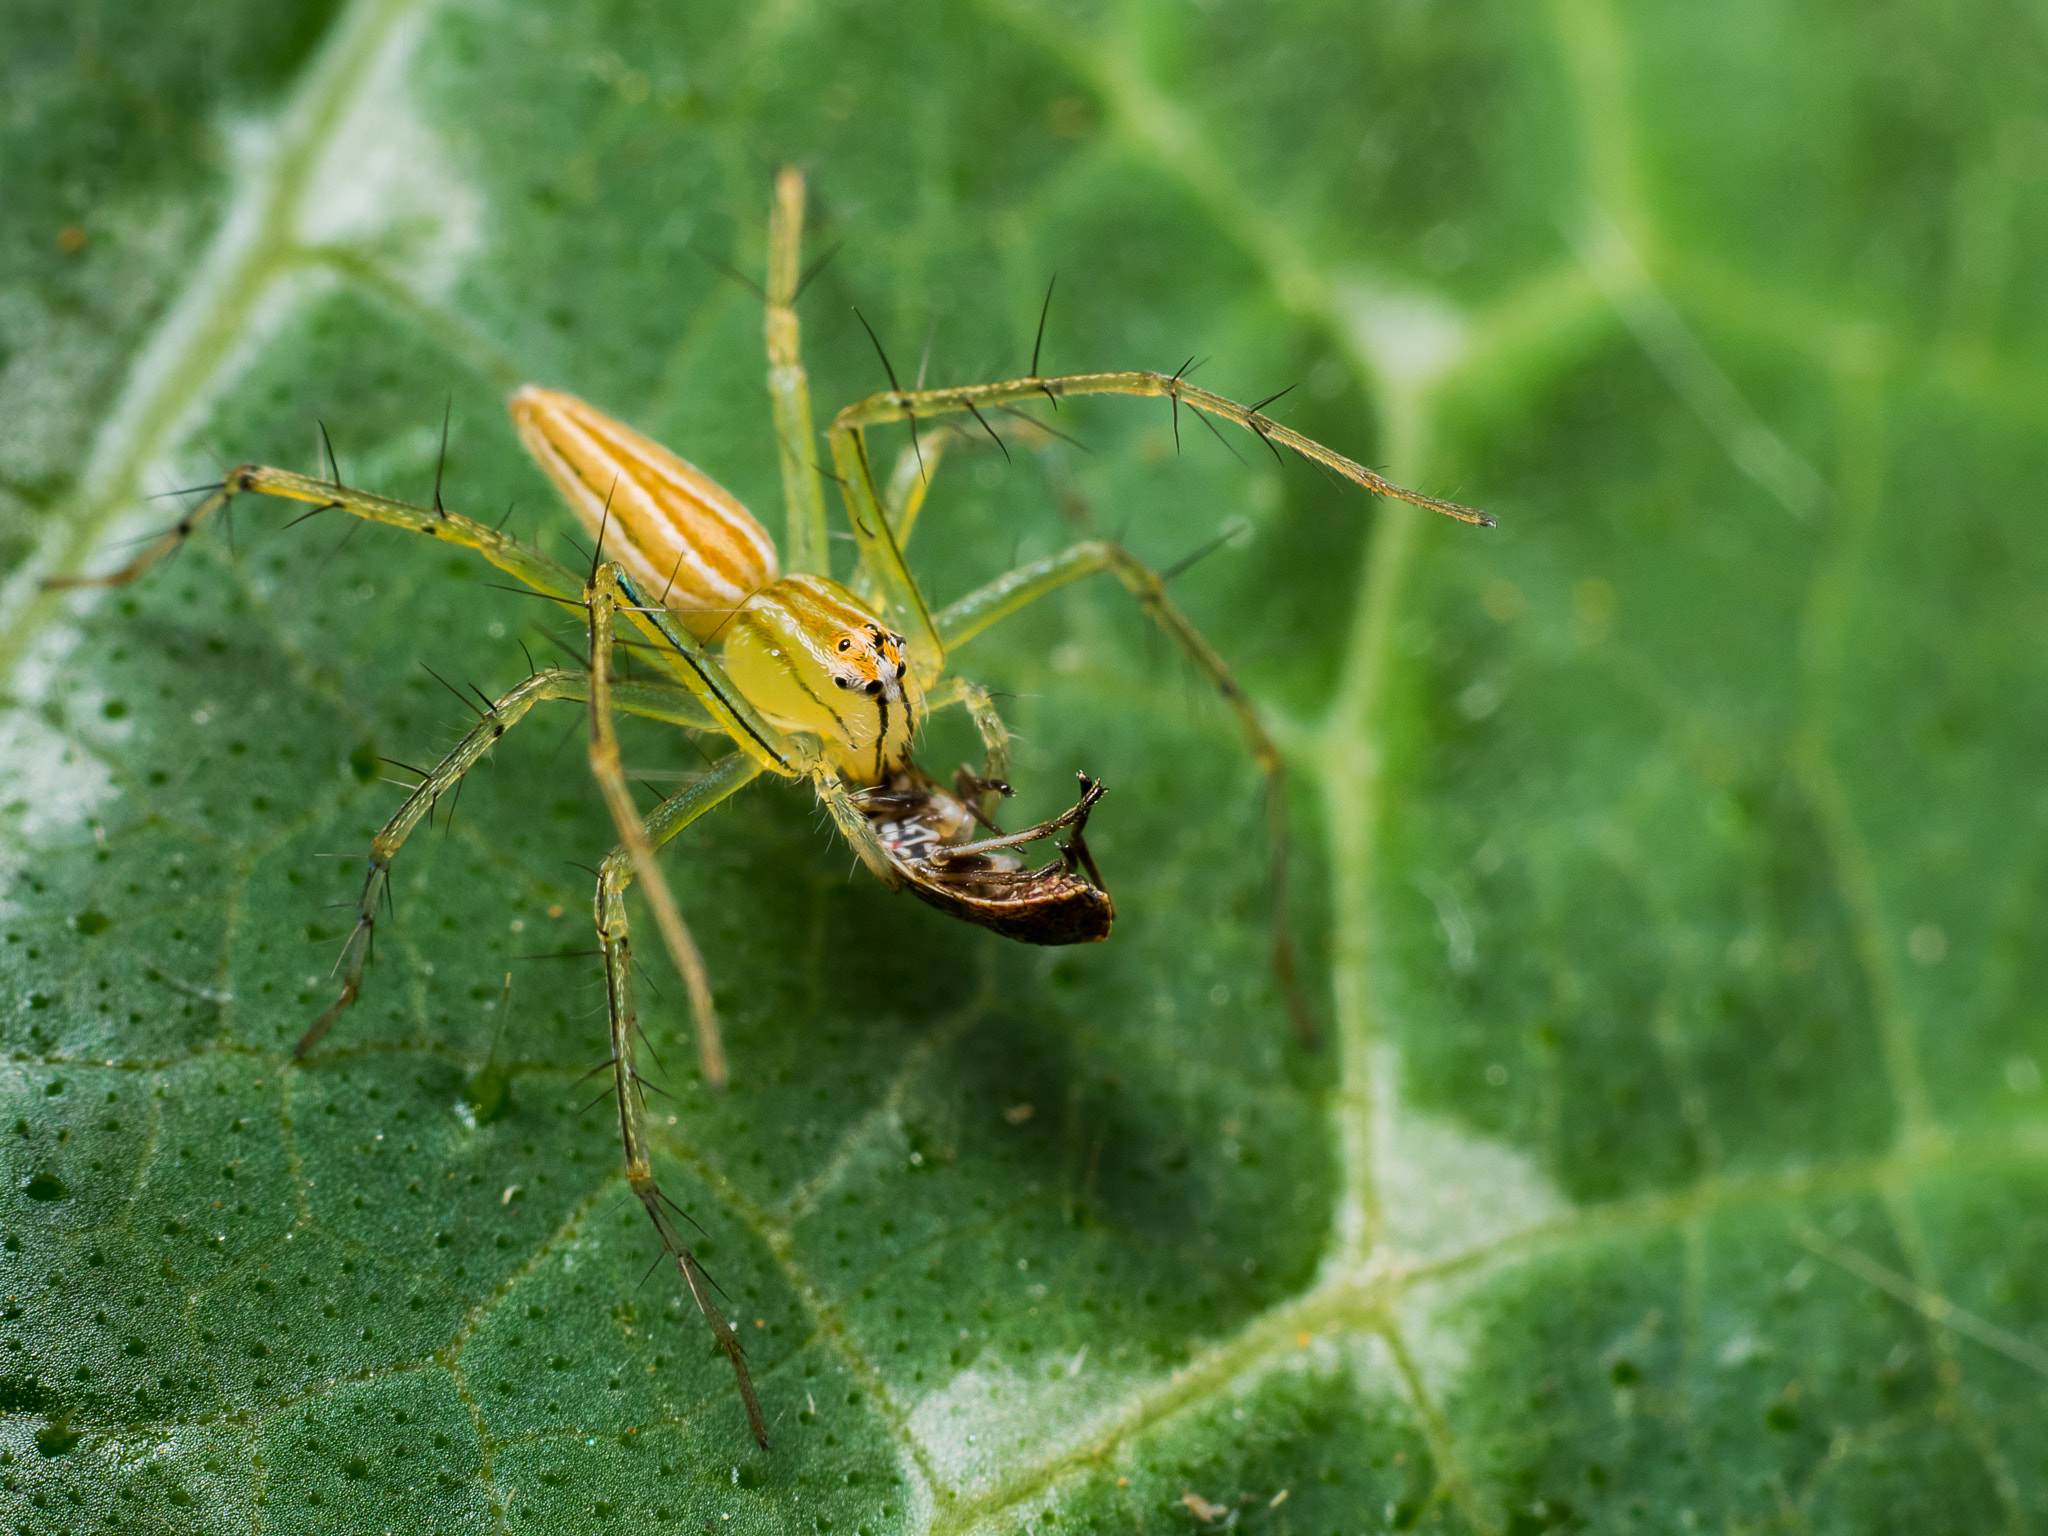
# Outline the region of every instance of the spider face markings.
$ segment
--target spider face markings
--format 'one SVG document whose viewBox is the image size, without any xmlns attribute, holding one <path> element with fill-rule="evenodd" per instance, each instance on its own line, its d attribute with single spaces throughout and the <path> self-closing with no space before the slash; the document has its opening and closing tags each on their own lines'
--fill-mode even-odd
<svg viewBox="0 0 2048 1536">
<path fill-rule="evenodd" d="M 519 437 L 600 548 L 586 579 L 538 549 L 440 504 L 426 509 L 304 474 L 246 463 L 229 471 L 200 505 L 110 576 L 57 578 L 45 586 L 115 586 L 137 579 L 240 493 L 288 498 L 469 548 L 540 595 L 585 616 L 589 643 L 582 669 L 539 669 L 501 698 L 409 795 L 374 841 L 356 926 L 342 953 L 340 994 L 298 1044 L 301 1057 L 359 998 L 390 865 L 419 821 L 534 706 L 564 700 L 588 707 L 591 763 L 620 837 L 599 874 L 595 918 L 607 979 L 612 1071 L 627 1181 L 732 1366 L 753 1435 L 766 1448 L 767 1429 L 741 1344 L 659 1191 L 643 1107 L 626 888 L 638 878 L 689 992 L 706 1082 L 722 1087 L 725 1071 L 706 969 L 654 855 L 685 827 L 763 774 L 808 783 L 861 860 L 882 881 L 945 913 L 1025 943 L 1060 946 L 1105 940 L 1116 913 L 1084 834 L 1104 787 L 1083 772 L 1072 808 L 1022 831 L 1002 833 L 994 817 L 1010 790 L 1009 736 L 987 690 L 947 670 L 948 655 L 1008 615 L 1092 574 L 1111 574 L 1224 700 L 1266 785 L 1275 968 L 1298 1034 L 1312 1041 L 1314 1018 L 1296 981 L 1286 913 L 1287 816 L 1282 756 L 1223 659 L 1167 595 L 1166 578 L 1117 545 L 1092 539 L 1003 575 L 934 614 L 903 556 L 947 437 L 911 443 L 883 491 L 874 476 L 866 434 L 873 426 L 967 413 L 1003 448 L 983 410 L 1014 414 L 1018 403 L 1092 393 L 1155 397 L 1238 426 L 1366 487 L 1468 522 L 1491 522 L 1481 513 L 1405 489 L 1261 414 L 1276 395 L 1249 409 L 1172 376 L 1145 371 L 1039 378 L 1022 379 L 933 390 L 892 388 L 841 410 L 826 433 L 860 564 L 845 586 L 831 577 L 814 428 L 794 306 L 800 288 L 803 177 L 788 169 L 777 178 L 767 288 L 768 382 L 781 454 L 789 533 L 783 559 L 765 529 L 735 497 L 671 450 L 565 391 L 526 385 L 509 402 Z M 632 798 L 613 723 L 619 712 L 729 737 L 734 748 L 642 817 Z M 947 789 L 916 763 L 912 747 L 930 711 L 966 707 L 984 744 L 983 770 L 962 769 Z M 641 631 L 640 650 L 667 679 L 615 676 L 614 638 L 621 623 Z M 1057 855 L 1033 867 L 1027 854 L 1050 841 Z"/>
<path fill-rule="evenodd" d="M 908 673 L 904 636 L 887 632 L 877 623 L 871 622 L 856 630 L 842 634 L 833 642 L 832 649 L 843 665 L 835 670 L 834 684 L 842 689 L 857 690 L 872 697 L 888 694 L 892 698 L 900 698 L 902 681 Z"/>
<path fill-rule="evenodd" d="M 905 647 L 851 591 L 826 577 L 795 574 L 778 580 L 748 600 L 724 629 L 720 659 L 730 677 L 767 719 L 784 729 L 815 738 L 835 772 L 851 787 L 872 786 L 909 760 L 915 735 L 926 715 L 925 691 L 910 666 Z"/>
</svg>

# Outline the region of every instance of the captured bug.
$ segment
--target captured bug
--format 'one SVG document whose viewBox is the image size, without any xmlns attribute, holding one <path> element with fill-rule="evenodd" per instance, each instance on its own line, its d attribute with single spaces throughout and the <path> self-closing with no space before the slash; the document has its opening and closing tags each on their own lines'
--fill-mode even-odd
<svg viewBox="0 0 2048 1536">
<path fill-rule="evenodd" d="M 1100 393 L 1160 397 L 1196 411 L 1238 425 L 1372 490 L 1470 523 L 1491 524 L 1481 512 L 1404 489 L 1263 415 L 1170 375 L 1141 371 L 1042 378 L 1037 373 L 1005 382 L 933 390 L 892 388 L 841 410 L 826 433 L 859 559 L 848 586 L 830 579 L 823 489 L 806 450 L 816 441 L 795 313 L 804 198 L 801 174 L 781 172 L 771 212 L 766 331 L 771 394 L 788 516 L 786 558 L 741 503 L 685 460 L 571 395 L 528 385 L 509 404 L 521 438 L 598 544 L 587 578 L 531 546 L 441 506 L 421 507 L 284 470 L 249 464 L 232 469 L 194 510 L 123 568 L 104 577 L 58 577 L 49 587 L 112 586 L 134 581 L 241 493 L 302 500 L 469 549 L 587 620 L 587 666 L 538 669 L 502 697 L 414 789 L 374 840 L 336 999 L 297 1043 L 302 1057 L 358 998 L 392 858 L 428 811 L 537 703 L 564 699 L 588 704 L 590 765 L 622 840 L 600 869 L 594 911 L 607 976 L 611 1061 L 627 1179 L 733 1367 L 755 1439 L 768 1446 L 766 1424 L 738 1341 L 654 1178 L 644 1121 L 625 889 L 637 877 L 690 996 L 702 1073 L 716 1087 L 727 1074 L 704 965 L 655 859 L 655 850 L 762 773 L 810 783 L 842 834 L 885 886 L 908 890 L 936 908 L 1024 942 L 1062 946 L 1106 938 L 1115 909 L 1085 842 L 1085 824 L 1103 788 L 1083 775 L 1078 801 L 1065 813 L 1016 833 L 998 829 L 996 807 L 1008 794 L 1008 734 L 985 689 L 946 670 L 949 654 L 1006 616 L 1088 574 L 1112 573 L 1227 702 L 1266 780 L 1278 899 L 1286 833 L 1279 754 L 1218 654 L 1166 596 L 1165 578 L 1114 543 L 1092 540 L 1010 572 L 934 614 L 903 560 L 939 445 L 918 443 L 919 420 L 963 412 L 1002 447 L 986 416 L 1030 401 Z M 613 722 L 619 711 L 729 737 L 734 748 L 643 817 L 631 799 Z M 983 740 L 985 765 L 942 786 L 914 761 L 913 745 L 929 711 L 963 705 Z M 641 630 L 669 681 L 615 677 L 612 656 L 621 619 Z M 867 427 L 907 421 L 913 443 L 884 491 L 870 466 Z M 1275 921 L 1275 969 L 1292 989 L 1285 922 Z M 1023 855 L 1050 840 L 1056 856 L 1032 868 Z"/>
</svg>

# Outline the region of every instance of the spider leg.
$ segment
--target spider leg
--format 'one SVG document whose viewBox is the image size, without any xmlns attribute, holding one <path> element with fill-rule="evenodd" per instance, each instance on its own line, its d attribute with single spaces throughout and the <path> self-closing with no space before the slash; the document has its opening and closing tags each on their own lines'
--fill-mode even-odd
<svg viewBox="0 0 2048 1536">
<path fill-rule="evenodd" d="M 254 493 L 313 503 L 319 510 L 336 510 L 476 551 L 544 597 L 580 610 L 585 604 L 585 579 L 533 547 L 462 514 L 414 505 L 283 470 L 246 464 L 230 471 L 214 494 L 122 569 L 101 577 L 70 576 L 47 579 L 46 588 L 116 586 L 130 583 L 188 539 L 200 523 L 237 494 Z M 625 600 L 617 605 L 650 638 L 649 654 L 708 710 L 714 728 L 726 733 L 773 772 L 799 778 L 806 768 L 790 760 L 789 745 L 727 678 L 715 658 L 660 605 L 648 602 L 622 574 L 616 585 Z"/>
<path fill-rule="evenodd" d="M 986 688 L 956 674 L 949 676 L 927 695 L 927 707 L 933 711 L 958 703 L 967 709 L 975 724 L 984 747 L 984 767 L 971 799 L 983 823 L 992 825 L 996 799 L 1009 793 L 1010 763 L 1010 735 Z"/>
<path fill-rule="evenodd" d="M 923 443 L 920 455 L 907 448 L 900 452 L 883 496 L 883 505 L 899 550 L 906 545 L 925 501 L 933 477 L 955 432 L 943 431 L 934 434 Z M 848 585 L 868 604 L 878 604 L 883 597 L 878 580 L 863 562 Z"/>
<path fill-rule="evenodd" d="M 899 548 L 907 545 L 935 474 L 949 444 L 957 434 L 943 430 L 926 439 L 919 455 L 906 448 L 899 454 L 885 494 L 885 508 Z"/>
<path fill-rule="evenodd" d="M 468 517 L 441 509 L 418 507 L 328 481 L 260 465 L 244 464 L 230 471 L 210 496 L 122 568 L 101 577 L 63 576 L 45 580 L 45 589 L 128 585 L 183 544 L 207 518 L 226 507 L 239 494 L 254 493 L 307 502 L 322 510 L 336 510 L 479 551 L 485 558 L 541 592 L 572 601 L 580 595 L 581 582 L 577 576 L 539 550 Z"/>
<path fill-rule="evenodd" d="M 639 1199 L 734 1370 L 752 1432 L 764 1449 L 769 1446 L 766 1425 L 737 1334 L 714 1301 L 711 1283 L 675 1225 L 671 1205 L 659 1189 L 652 1170 L 637 1063 L 639 1031 L 633 993 L 630 933 L 623 894 L 642 865 L 631 848 L 619 847 L 608 856 L 601 867 L 595 899 L 595 915 L 606 971 L 614 1080 L 627 1182 Z M 651 852 L 762 773 L 758 759 L 736 751 L 695 777 L 688 786 L 656 807 L 643 821 L 633 817 L 639 842 Z"/>
<path fill-rule="evenodd" d="M 840 832 L 873 875 L 888 889 L 894 891 L 904 888 L 904 877 L 890 858 L 862 808 L 855 801 L 850 790 L 832 772 L 813 773 L 814 789 Z"/>
<path fill-rule="evenodd" d="M 768 383 L 777 434 L 788 521 L 785 570 L 794 573 L 830 574 L 823 492 L 815 465 L 816 443 L 807 374 L 800 360 L 800 328 L 794 305 L 803 281 L 801 255 L 805 194 L 803 173 L 787 166 L 778 174 L 770 220 L 766 326 Z"/>
<path fill-rule="evenodd" d="M 701 1069 L 712 1088 L 724 1088 L 728 1076 L 706 969 L 657 862 L 625 774 L 615 731 L 613 695 L 616 684 L 610 674 L 616 614 L 632 600 L 624 568 L 608 562 L 597 567 L 586 593 L 590 640 L 588 676 L 590 732 L 589 763 L 671 957 L 684 980 L 690 997 Z M 763 765 L 754 757 L 754 772 Z"/>
<path fill-rule="evenodd" d="M 866 427 L 988 407 L 1002 409 L 1042 394 L 1056 402 L 1060 397 L 1105 394 L 1163 398 L 1246 428 L 1271 446 L 1287 448 L 1365 488 L 1465 522 L 1491 526 L 1494 519 L 1471 508 L 1396 485 L 1374 471 L 1250 408 L 1194 385 L 1179 375 L 1163 375 L 1147 369 L 1046 379 L 1033 378 L 936 390 L 906 391 L 890 390 L 841 409 L 828 431 L 842 475 L 848 475 L 846 463 L 864 464 L 865 454 L 850 453 Z M 851 482 L 846 487 L 850 512 L 855 510 L 859 487 Z M 847 444 L 848 460 L 841 463 L 842 443 Z"/>
<path fill-rule="evenodd" d="M 1056 403 L 1061 397 L 1103 394 L 1161 397 L 1245 428 L 1275 450 L 1283 446 L 1363 487 L 1469 523 L 1490 525 L 1493 519 L 1473 509 L 1398 486 L 1367 467 L 1243 405 L 1189 383 L 1183 376 L 1137 371 L 1025 379 L 936 390 L 891 389 L 842 409 L 826 432 L 861 560 L 890 614 L 909 637 L 913 663 L 927 687 L 943 672 L 946 643 L 902 557 L 902 540 L 885 511 L 875 480 L 865 433 L 869 426 L 954 413 L 981 414 L 981 408 L 1003 409 L 1041 394 Z"/>
<path fill-rule="evenodd" d="M 1020 567 L 959 600 L 936 616 L 936 624 L 948 647 L 959 647 L 1006 616 L 1071 583 L 1102 571 L 1110 572 L 1227 702 L 1264 781 L 1270 853 L 1272 961 L 1296 1034 L 1305 1046 L 1314 1047 L 1320 1035 L 1298 976 L 1287 903 L 1287 877 L 1292 842 L 1287 814 L 1284 761 L 1249 699 L 1245 697 L 1221 656 L 1169 598 L 1161 575 L 1116 544 L 1098 540 L 1082 542 L 1057 555 Z"/>
<path fill-rule="evenodd" d="M 364 971 L 372 950 L 378 902 L 387 890 L 390 866 L 407 838 L 438 802 L 535 704 L 553 700 L 584 700 L 588 693 L 588 680 L 581 672 L 552 668 L 537 671 L 496 700 L 453 750 L 420 781 L 372 841 L 356 922 L 338 964 L 344 979 L 339 995 L 297 1042 L 294 1055 L 303 1059 L 360 996 Z M 698 729 L 717 729 L 716 723 L 689 693 L 670 684 L 614 684 L 614 708 Z"/>
<path fill-rule="evenodd" d="M 876 485 L 865 435 L 859 426 L 848 428 L 835 424 L 829 434 L 834 462 L 862 567 L 889 616 L 906 633 L 912 666 L 923 686 L 930 688 L 944 670 L 944 646 L 922 593 L 903 559 L 901 543 Z"/>
</svg>

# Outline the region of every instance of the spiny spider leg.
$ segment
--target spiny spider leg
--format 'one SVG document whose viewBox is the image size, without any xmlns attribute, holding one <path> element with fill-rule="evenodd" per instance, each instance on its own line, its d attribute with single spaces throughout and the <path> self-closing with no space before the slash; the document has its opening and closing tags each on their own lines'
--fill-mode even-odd
<svg viewBox="0 0 2048 1536">
<path fill-rule="evenodd" d="M 45 579 L 45 590 L 87 587 L 110 587 L 130 584 L 184 543 L 204 521 L 240 494 L 255 493 L 312 503 L 321 510 L 337 510 L 472 549 L 538 591 L 572 602 L 580 602 L 583 581 L 574 573 L 534 547 L 458 513 L 421 507 L 288 471 L 244 463 L 228 473 L 210 496 L 122 568 L 103 576 L 62 576 Z"/>
<path fill-rule="evenodd" d="M 943 672 L 944 651 L 922 591 L 903 560 L 902 547 L 875 484 L 864 433 L 841 430 L 835 426 L 829 434 L 835 466 L 864 573 L 892 616 L 906 633 L 913 667 L 921 687 L 931 687 Z"/>
<path fill-rule="evenodd" d="M 1250 408 L 1189 383 L 1183 377 L 1146 370 L 1023 379 L 937 390 L 884 392 L 841 409 L 829 430 L 834 443 L 835 463 L 840 459 L 840 440 L 858 435 L 867 427 L 917 417 L 1003 406 L 1041 394 L 1051 398 L 1105 394 L 1168 398 L 1243 427 L 1269 443 L 1283 446 L 1367 489 L 1474 525 L 1493 526 L 1493 518 L 1475 509 L 1396 485 L 1376 472 Z M 852 462 L 865 462 L 864 453 Z"/>
<path fill-rule="evenodd" d="M 123 585 L 184 543 L 205 518 L 241 493 L 258 493 L 307 502 L 473 549 L 543 595 L 589 611 L 593 627 L 593 653 L 606 657 L 606 679 L 615 614 L 623 611 L 656 642 L 652 652 L 712 717 L 712 723 L 772 771 L 795 778 L 808 771 L 799 751 L 753 707 L 703 645 L 659 606 L 645 602 L 616 566 L 608 566 L 604 601 L 560 563 L 516 539 L 457 513 L 416 506 L 292 472 L 245 464 L 230 472 L 214 494 L 127 566 L 102 578 L 53 578 L 49 587 Z M 701 958 L 650 855 L 642 870 L 665 942 L 688 987 L 698 1027 L 700 1053 L 708 1080 L 721 1087 L 725 1080 L 724 1062 Z M 633 848 L 639 818 L 619 767 L 607 709 L 593 707 L 592 763 L 623 840 Z M 302 1053 L 356 1000 L 370 940 L 370 927 L 360 924 L 344 954 L 347 975 L 342 996 L 300 1043 Z M 601 647 L 594 634 L 600 611 L 606 631 Z"/>
<path fill-rule="evenodd" d="M 700 1066 L 710 1087 L 724 1088 L 728 1073 L 706 968 L 657 862 L 625 774 L 613 717 L 611 658 L 616 614 L 632 600 L 624 594 L 624 567 L 608 562 L 598 566 L 586 593 L 590 643 L 588 675 L 590 731 L 589 763 L 669 952 L 685 982 L 693 1015 Z"/>
<path fill-rule="evenodd" d="M 613 1067 L 627 1182 L 643 1204 L 667 1251 L 671 1254 L 719 1345 L 733 1366 L 753 1434 L 765 1450 L 769 1446 L 766 1425 L 736 1332 L 712 1299 L 710 1281 L 679 1234 L 652 1171 L 637 1062 L 639 1030 L 633 992 L 630 932 L 623 894 L 642 864 L 628 847 L 615 849 L 602 864 L 596 893 L 595 916 L 606 969 Z M 652 852 L 764 771 L 757 759 L 737 751 L 713 764 L 677 794 L 662 802 L 644 820 L 633 818 L 638 840 Z"/>
<path fill-rule="evenodd" d="M 357 921 L 342 953 L 343 984 L 339 995 L 297 1042 L 294 1055 L 304 1057 L 360 997 L 364 971 L 373 944 L 377 905 L 388 881 L 390 866 L 407 838 L 433 807 L 534 705 L 551 700 L 581 701 L 588 697 L 588 680 L 583 672 L 553 668 L 538 670 L 490 704 L 488 712 L 418 784 L 372 841 L 368 868 L 359 899 Z M 614 683 L 612 703 L 615 709 L 700 730 L 717 729 L 717 724 L 690 693 L 672 685 L 645 681 L 632 684 Z"/>
<path fill-rule="evenodd" d="M 1284 763 L 1249 700 L 1241 693 L 1222 658 L 1166 596 L 1163 577 L 1116 545 L 1092 540 L 1003 576 L 932 617 L 900 554 L 911 519 L 898 522 L 881 511 L 865 441 L 866 427 L 954 412 L 981 414 L 981 406 L 999 410 L 1041 394 L 1056 406 L 1062 396 L 1104 394 L 1161 397 L 1242 426 L 1273 448 L 1284 446 L 1364 487 L 1468 523 L 1490 526 L 1494 520 L 1479 511 L 1405 488 L 1260 413 L 1272 397 L 1250 408 L 1189 383 L 1180 374 L 1164 375 L 1147 370 L 1041 378 L 1030 378 L 941 390 L 889 391 L 846 407 L 834 418 L 829 434 L 855 536 L 878 593 L 896 609 L 909 629 L 923 624 L 936 659 L 925 664 L 942 668 L 946 653 L 1008 614 L 1083 576 L 1108 569 L 1225 698 L 1264 778 L 1269 834 L 1274 967 L 1298 1038 L 1313 1046 L 1319 1033 L 1298 976 L 1285 895 L 1292 840 L 1286 810 Z"/>
<path fill-rule="evenodd" d="M 934 621 L 948 650 L 960 647 L 1003 618 L 1073 582 L 1102 571 L 1113 573 L 1135 600 L 1227 702 L 1263 779 L 1270 853 L 1269 886 L 1273 937 L 1272 962 L 1297 1036 L 1305 1046 L 1314 1047 L 1320 1035 L 1298 975 L 1287 902 L 1287 881 L 1291 850 L 1284 763 L 1253 705 L 1236 683 L 1225 661 L 1169 598 L 1161 575 L 1117 545 L 1099 540 L 1080 543 L 1063 552 L 1009 572 L 943 610 Z"/>
<path fill-rule="evenodd" d="M 246 464 L 230 471 L 214 494 L 127 565 L 102 577 L 70 576 L 45 579 L 44 589 L 121 586 L 132 582 L 189 538 L 205 519 L 238 494 L 254 493 L 307 502 L 474 550 L 539 593 L 579 609 L 585 605 L 585 579 L 537 549 L 459 513 L 421 507 L 335 483 L 265 466 Z M 649 649 L 664 668 L 701 701 L 716 721 L 715 728 L 761 759 L 767 769 L 787 777 L 800 778 L 805 770 L 792 761 L 783 734 L 767 722 L 725 675 L 706 647 L 656 604 L 649 604 L 631 585 L 621 585 L 629 600 L 622 608 L 654 643 Z"/>
<path fill-rule="evenodd" d="M 921 458 L 906 448 L 899 454 L 886 491 L 885 506 L 899 547 L 907 546 L 930 487 L 947 447 L 956 434 L 946 430 L 927 438 L 921 448 Z"/>
</svg>

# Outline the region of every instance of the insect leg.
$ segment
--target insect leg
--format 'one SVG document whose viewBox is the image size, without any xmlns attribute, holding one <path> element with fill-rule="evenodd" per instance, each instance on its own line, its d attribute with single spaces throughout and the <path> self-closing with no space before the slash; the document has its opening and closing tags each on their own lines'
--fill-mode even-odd
<svg viewBox="0 0 2048 1536">
<path fill-rule="evenodd" d="M 714 1301 L 710 1281 L 678 1231 L 671 1208 L 654 1179 L 645 1128 L 643 1096 L 636 1062 L 639 1031 L 633 994 L 630 937 L 624 894 L 640 863 L 632 851 L 624 847 L 612 851 L 601 867 L 596 897 L 596 921 L 606 968 L 613 1068 L 627 1181 L 643 1205 L 735 1373 L 753 1434 L 764 1449 L 768 1447 L 766 1425 L 736 1333 Z M 715 763 L 635 825 L 649 850 L 660 846 L 764 771 L 757 759 L 737 751 Z"/>
<path fill-rule="evenodd" d="M 343 984 L 339 996 L 298 1041 L 294 1055 L 303 1058 L 360 996 L 364 970 L 372 950 L 377 907 L 387 885 L 391 863 L 411 832 L 438 801 L 536 704 L 551 700 L 583 700 L 589 688 L 583 673 L 557 668 L 539 670 L 492 703 L 489 710 L 455 748 L 419 783 L 373 840 L 356 922 L 342 953 Z M 614 707 L 694 728 L 713 729 L 717 725 L 688 692 L 669 685 L 643 682 L 615 685 Z"/>
<path fill-rule="evenodd" d="M 807 376 L 800 359 L 800 328 L 794 305 L 802 282 L 801 253 L 805 195 L 803 174 L 792 166 L 778 173 L 770 219 L 766 326 L 769 389 L 778 439 L 788 521 L 785 569 L 790 572 L 830 574 L 823 493 L 815 462 L 817 447 Z"/>
<path fill-rule="evenodd" d="M 1283 760 L 1250 700 L 1242 692 L 1221 656 L 1169 598 L 1161 575 L 1116 544 L 1088 540 L 1058 554 L 1013 570 L 943 610 L 935 620 L 948 647 L 957 648 L 1001 619 L 1071 583 L 1098 572 L 1111 572 L 1227 703 L 1264 779 L 1269 836 L 1273 941 L 1272 962 L 1297 1035 L 1305 1045 L 1315 1045 L 1319 1033 L 1298 977 L 1287 907 L 1287 875 L 1291 848 Z"/>
</svg>

